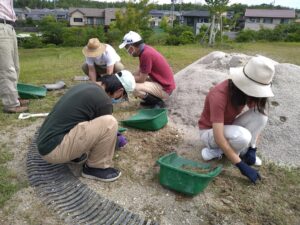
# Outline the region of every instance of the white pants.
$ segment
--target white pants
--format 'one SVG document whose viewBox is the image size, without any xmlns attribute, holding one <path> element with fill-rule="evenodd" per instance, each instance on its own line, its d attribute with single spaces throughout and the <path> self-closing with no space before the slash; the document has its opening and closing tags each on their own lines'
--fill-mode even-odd
<svg viewBox="0 0 300 225">
<path fill-rule="evenodd" d="M 252 147 L 255 148 L 256 146 L 257 139 L 259 135 L 266 125 L 267 123 L 268 117 L 258 112 L 258 110 L 250 109 L 237 117 L 232 125 L 224 125 L 224 135 L 233 149 L 239 154 L 244 155 L 247 151 L 248 147 Z M 201 129 L 200 132 L 200 140 L 204 143 L 206 147 L 213 149 L 219 149 L 219 146 L 216 144 L 213 133 L 213 129 Z"/>
</svg>

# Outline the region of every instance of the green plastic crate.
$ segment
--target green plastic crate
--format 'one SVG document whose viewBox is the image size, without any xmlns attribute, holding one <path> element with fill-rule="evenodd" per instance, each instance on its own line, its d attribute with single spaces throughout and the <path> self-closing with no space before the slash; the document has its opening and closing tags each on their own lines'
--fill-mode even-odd
<svg viewBox="0 0 300 225">
<path fill-rule="evenodd" d="M 25 99 L 32 99 L 41 98 L 46 96 L 47 90 L 45 87 L 41 87 L 28 84 L 18 83 L 17 86 L 17 88 L 20 98 Z"/>
<path fill-rule="evenodd" d="M 183 193 L 187 195 L 195 195 L 204 190 L 213 179 L 215 177 L 220 174 L 222 170 L 222 166 L 218 166 L 210 171 L 207 171 L 207 173 L 198 173 L 194 171 L 185 169 L 186 168 L 194 168 L 192 167 L 198 168 L 207 169 L 211 168 L 211 165 L 206 163 L 202 163 L 186 159 L 177 155 L 175 152 L 168 154 L 163 156 L 157 160 L 157 161 L 160 166 L 159 178 L 160 184 L 170 189 Z"/>
<path fill-rule="evenodd" d="M 122 125 L 131 127 L 143 130 L 153 131 L 158 130 L 165 126 L 167 124 L 168 120 L 167 113 L 167 109 L 141 109 L 136 114 L 125 120 L 121 120 Z"/>
</svg>

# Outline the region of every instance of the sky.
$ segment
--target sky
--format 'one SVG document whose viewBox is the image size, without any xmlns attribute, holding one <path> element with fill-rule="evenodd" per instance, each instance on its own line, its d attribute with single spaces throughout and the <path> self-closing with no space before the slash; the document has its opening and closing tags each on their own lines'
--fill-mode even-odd
<svg viewBox="0 0 300 225">
<path fill-rule="evenodd" d="M 229 0 L 229 5 L 237 3 L 245 4 L 249 5 L 253 5 L 268 4 L 275 2 L 275 5 L 279 5 L 287 7 L 300 9 L 300 0 Z M 204 4 L 205 2 L 205 0 L 176 0 L 177 3 L 183 2 L 186 3 L 199 3 Z M 166 4 L 171 3 L 171 0 L 150 0 L 150 2 L 156 2 L 159 4 Z M 119 2 L 124 0 L 111 0 L 113 1 L 107 0 L 98 0 L 100 1 L 115 2 Z"/>
</svg>

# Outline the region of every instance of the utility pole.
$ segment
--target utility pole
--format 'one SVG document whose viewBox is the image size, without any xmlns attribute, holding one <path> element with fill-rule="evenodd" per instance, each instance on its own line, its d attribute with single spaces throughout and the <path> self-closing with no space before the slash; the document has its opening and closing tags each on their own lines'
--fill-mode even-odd
<svg viewBox="0 0 300 225">
<path fill-rule="evenodd" d="M 174 5 L 176 1 L 177 0 L 171 0 L 172 5 L 171 8 L 171 21 L 172 23 L 171 24 L 173 28 L 174 20 L 174 10 L 175 6 Z"/>
</svg>

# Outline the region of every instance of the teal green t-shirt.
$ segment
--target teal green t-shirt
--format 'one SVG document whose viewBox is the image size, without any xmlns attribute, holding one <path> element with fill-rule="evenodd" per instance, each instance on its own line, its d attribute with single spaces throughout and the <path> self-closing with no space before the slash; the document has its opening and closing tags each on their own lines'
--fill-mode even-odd
<svg viewBox="0 0 300 225">
<path fill-rule="evenodd" d="M 74 127 L 80 122 L 89 121 L 94 119 L 100 116 L 107 115 L 111 115 L 113 111 L 113 108 L 111 99 L 101 87 L 94 83 L 83 83 L 75 86 L 68 91 L 56 104 L 44 122 L 42 126 L 39 131 L 39 135 L 37 139 L 37 143 L 38 149 L 41 155 L 46 155 L 52 151 L 56 146 L 60 144 L 66 134 Z"/>
</svg>

